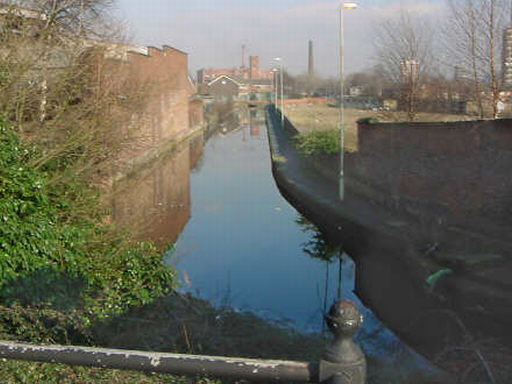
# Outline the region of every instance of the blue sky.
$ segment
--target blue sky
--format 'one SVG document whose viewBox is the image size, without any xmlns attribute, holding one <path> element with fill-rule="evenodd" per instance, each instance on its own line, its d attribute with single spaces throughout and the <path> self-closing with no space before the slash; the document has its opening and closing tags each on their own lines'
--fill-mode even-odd
<svg viewBox="0 0 512 384">
<path fill-rule="evenodd" d="M 337 6 L 340 0 L 130 0 L 117 0 L 121 17 L 128 23 L 130 39 L 137 44 L 159 46 L 167 44 L 188 52 L 190 56 L 190 70 L 194 71 L 202 67 L 232 67 L 241 65 L 241 45 L 246 44 L 248 54 L 259 56 L 263 66 L 271 67 L 273 57 L 282 56 L 289 71 L 295 74 L 307 71 L 307 55 L 308 39 L 313 40 L 315 45 L 315 67 L 322 76 L 338 74 L 338 19 Z M 353 72 L 373 65 L 373 48 L 374 24 L 394 15 L 400 7 L 410 8 L 417 13 L 439 14 L 444 8 L 444 0 L 359 0 L 359 9 L 345 13 L 346 72 Z"/>
</svg>

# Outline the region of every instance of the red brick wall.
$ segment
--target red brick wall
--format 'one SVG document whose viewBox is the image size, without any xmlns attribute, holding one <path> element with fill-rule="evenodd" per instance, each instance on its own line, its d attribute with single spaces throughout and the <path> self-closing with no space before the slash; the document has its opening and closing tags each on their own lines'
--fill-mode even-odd
<svg viewBox="0 0 512 384">
<path fill-rule="evenodd" d="M 191 93 L 188 77 L 188 58 L 187 54 L 173 48 L 166 46 L 162 49 L 148 47 L 148 56 L 133 53 L 129 54 L 129 68 L 134 82 L 138 82 L 140 91 L 143 96 L 144 105 L 141 112 L 136 116 L 132 116 L 131 127 L 131 133 L 137 136 L 138 147 L 142 150 L 146 147 L 157 145 L 167 139 L 184 134 L 189 131 L 189 98 Z"/>
<path fill-rule="evenodd" d="M 203 102 L 200 100 L 191 100 L 189 103 L 189 122 L 191 129 L 197 128 L 198 127 L 202 125 L 204 121 L 203 110 Z"/>
<path fill-rule="evenodd" d="M 354 185 L 364 185 L 367 191 L 382 202 L 390 204 L 417 204 L 430 207 L 441 212 L 464 216 L 471 213 L 490 217 L 494 219 L 511 217 L 512 211 L 512 119 L 492 121 L 458 122 L 454 123 L 387 123 L 369 124 L 365 122 L 359 122 L 358 131 L 359 152 L 351 158 L 347 167 L 347 174 L 355 181 Z"/>
</svg>

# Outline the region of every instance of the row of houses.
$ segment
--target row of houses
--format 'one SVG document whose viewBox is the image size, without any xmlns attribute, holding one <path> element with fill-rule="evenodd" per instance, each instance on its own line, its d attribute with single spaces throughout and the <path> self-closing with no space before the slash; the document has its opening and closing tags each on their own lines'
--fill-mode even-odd
<svg viewBox="0 0 512 384">
<path fill-rule="evenodd" d="M 203 95 L 207 95 L 218 101 L 241 100 L 269 100 L 273 91 L 273 82 L 274 74 L 273 70 L 260 67 L 260 61 L 258 56 L 251 56 L 249 60 L 249 68 L 244 65 L 246 59 L 242 58 L 242 66 L 229 69 L 223 68 L 214 68 L 200 69 L 197 74 L 199 92 Z"/>
</svg>

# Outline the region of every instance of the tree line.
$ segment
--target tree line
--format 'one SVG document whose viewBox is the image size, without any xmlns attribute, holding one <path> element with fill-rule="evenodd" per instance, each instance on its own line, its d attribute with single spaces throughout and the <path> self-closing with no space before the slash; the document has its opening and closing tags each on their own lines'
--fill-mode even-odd
<svg viewBox="0 0 512 384">
<path fill-rule="evenodd" d="M 374 55 L 372 68 L 351 74 L 344 79 L 346 91 L 364 95 L 398 100 L 399 108 L 406 111 L 412 121 L 418 111 L 463 112 L 462 104 L 472 104 L 471 112 L 479 117 L 498 117 L 500 113 L 499 103 L 505 98 L 508 84 L 503 81 L 507 63 L 503 56 L 512 56 L 512 52 L 505 45 L 505 31 L 511 25 L 511 2 L 504 0 L 445 0 L 445 12 L 436 15 L 436 21 L 429 15 L 416 13 L 404 8 L 391 17 L 375 25 L 373 35 Z M 330 96 L 339 94 L 340 87 L 336 78 L 324 79 L 306 74 L 288 78 L 288 92 L 297 95 L 323 95 Z"/>
</svg>

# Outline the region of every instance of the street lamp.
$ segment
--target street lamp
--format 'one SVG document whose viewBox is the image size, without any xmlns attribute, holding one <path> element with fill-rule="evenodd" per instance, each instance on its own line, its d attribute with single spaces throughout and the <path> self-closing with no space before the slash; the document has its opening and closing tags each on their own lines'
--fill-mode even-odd
<svg viewBox="0 0 512 384">
<path fill-rule="evenodd" d="M 280 79 L 281 107 L 281 125 L 283 129 L 284 127 L 284 98 L 283 79 L 283 62 L 282 58 L 278 57 L 273 59 L 281 64 L 280 65 Z"/>
<path fill-rule="evenodd" d="M 344 1 L 342 0 L 340 4 L 340 15 L 339 19 L 340 35 L 340 101 L 340 163 L 339 186 L 339 195 L 340 201 L 344 201 L 344 136 L 345 132 L 344 111 L 344 32 L 343 34 L 344 9 L 353 10 L 357 8 L 357 3 L 353 1 Z"/>
<path fill-rule="evenodd" d="M 273 68 L 272 70 L 273 74 L 273 90 L 275 95 L 274 98 L 274 108 L 276 108 L 277 100 L 277 74 L 278 70 L 277 68 Z"/>
</svg>

